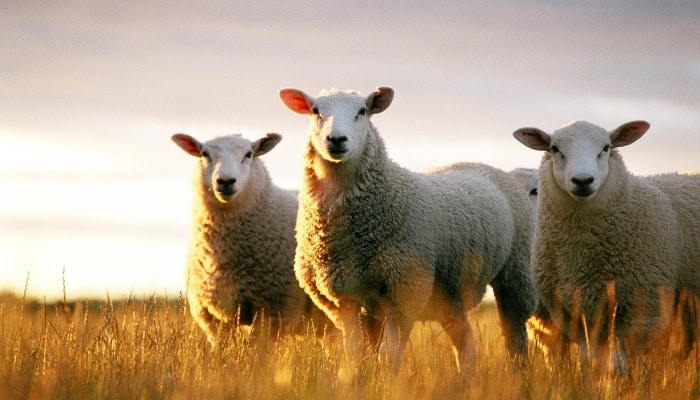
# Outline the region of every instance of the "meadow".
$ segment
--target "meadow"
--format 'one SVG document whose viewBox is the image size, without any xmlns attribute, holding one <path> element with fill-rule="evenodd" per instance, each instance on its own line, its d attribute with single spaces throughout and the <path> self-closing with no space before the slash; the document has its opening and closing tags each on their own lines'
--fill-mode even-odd
<svg viewBox="0 0 700 400">
<path fill-rule="evenodd" d="M 662 350 L 652 357 L 633 364 L 629 374 L 624 376 L 603 374 L 591 376 L 575 350 L 563 358 L 549 362 L 545 353 L 533 344 L 529 350 L 529 363 L 525 368 L 511 362 L 505 352 L 494 303 L 486 302 L 469 314 L 479 343 L 479 364 L 462 380 L 456 369 L 449 341 L 437 324 L 418 324 L 413 330 L 408 351 L 399 376 L 392 376 L 385 361 L 372 358 L 365 359 L 358 381 L 351 385 L 338 382 L 336 376 L 342 353 L 341 343 L 331 333 L 319 336 L 311 333 L 294 336 L 282 336 L 274 340 L 263 339 L 266 335 L 230 334 L 215 351 L 191 317 L 184 298 L 135 298 L 47 302 L 28 298 L 22 294 L 0 293 L 0 399 L 378 399 L 690 399 L 699 398 L 697 356 L 694 350 L 689 357 L 678 358 Z"/>
</svg>

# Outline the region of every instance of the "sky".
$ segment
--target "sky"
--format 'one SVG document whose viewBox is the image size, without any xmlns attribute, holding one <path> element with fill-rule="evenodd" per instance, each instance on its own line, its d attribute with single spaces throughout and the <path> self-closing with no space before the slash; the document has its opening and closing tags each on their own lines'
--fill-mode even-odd
<svg viewBox="0 0 700 400">
<path fill-rule="evenodd" d="M 164 295 L 174 299 L 186 290 L 184 267 L 191 222 L 192 195 L 190 181 L 195 160 L 170 141 L 172 133 L 185 132 L 202 140 L 233 132 L 255 140 L 268 132 L 280 133 L 284 140 L 263 158 L 275 184 L 292 189 L 298 188 L 301 174 L 301 154 L 308 124 L 307 118 L 287 110 L 278 98 L 278 90 L 292 86 L 314 96 L 324 89 L 355 89 L 366 95 L 378 86 L 391 86 L 396 92 L 391 108 L 373 118 L 394 161 L 414 171 L 463 160 L 484 162 L 505 170 L 537 166 L 542 155 L 516 142 L 511 132 L 526 125 L 551 131 L 574 120 L 586 120 L 611 130 L 625 122 L 641 119 L 651 122 L 651 130 L 638 142 L 621 150 L 629 170 L 636 174 L 700 171 L 700 2 L 694 1 L 419 1 L 321 1 L 107 2 L 75 1 L 49 2 L 0 0 L 0 263 L 0 289 L 39 298 L 72 298 Z"/>
</svg>

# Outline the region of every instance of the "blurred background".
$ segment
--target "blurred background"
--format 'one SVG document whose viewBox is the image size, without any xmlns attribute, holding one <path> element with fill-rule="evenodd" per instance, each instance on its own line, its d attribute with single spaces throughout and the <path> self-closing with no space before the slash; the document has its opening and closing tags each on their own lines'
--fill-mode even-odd
<svg viewBox="0 0 700 400">
<path fill-rule="evenodd" d="M 373 118 L 394 160 L 415 171 L 459 160 L 482 161 L 506 170 L 537 166 L 542 155 L 519 144 L 510 134 L 521 126 L 534 126 L 551 131 L 574 120 L 587 120 L 611 130 L 628 120 L 645 119 L 653 126 L 644 138 L 621 151 L 630 171 L 639 174 L 700 170 L 700 1 L 583 2 L 579 1 L 380 1 L 324 2 L 291 0 L 283 2 L 180 2 L 0 1 L 0 289 L 22 293 L 26 286 L 29 296 L 51 299 L 62 296 L 64 281 L 68 298 L 165 295 L 175 299 L 185 289 L 184 266 L 190 227 L 192 158 L 170 141 L 171 134 L 182 131 L 204 140 L 220 134 L 240 133 L 253 140 L 268 132 L 282 133 L 284 141 L 263 158 L 276 184 L 297 189 L 301 172 L 301 151 L 309 120 L 286 109 L 277 97 L 279 89 L 292 86 L 315 96 L 322 88 L 355 89 L 366 95 L 379 85 L 393 87 L 396 93 L 392 107 Z"/>
</svg>

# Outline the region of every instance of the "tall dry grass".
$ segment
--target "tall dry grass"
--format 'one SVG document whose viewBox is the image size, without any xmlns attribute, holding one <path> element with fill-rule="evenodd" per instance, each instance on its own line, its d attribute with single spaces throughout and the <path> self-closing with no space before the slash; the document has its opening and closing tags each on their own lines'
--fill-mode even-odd
<svg viewBox="0 0 700 400">
<path fill-rule="evenodd" d="M 69 302 L 48 303 L 10 294 L 0 295 L 0 399 L 334 399 L 619 399 L 698 399 L 696 352 L 685 358 L 674 357 L 661 349 L 653 357 L 635 362 L 627 376 L 587 374 L 575 350 L 560 360 L 547 362 L 545 354 L 534 345 L 529 351 L 529 364 L 526 368 L 510 362 L 506 354 L 494 305 L 486 303 L 471 313 L 470 318 L 476 330 L 480 356 L 479 365 L 462 380 L 457 372 L 449 340 L 437 324 L 417 325 L 411 335 L 410 346 L 399 377 L 391 376 L 386 362 L 371 358 L 364 361 L 358 383 L 351 385 L 341 384 L 335 379 L 342 353 L 340 341 L 311 334 L 266 341 L 257 336 L 234 335 L 223 341 L 215 352 L 190 316 L 183 298 L 169 299 L 156 298 Z"/>
</svg>

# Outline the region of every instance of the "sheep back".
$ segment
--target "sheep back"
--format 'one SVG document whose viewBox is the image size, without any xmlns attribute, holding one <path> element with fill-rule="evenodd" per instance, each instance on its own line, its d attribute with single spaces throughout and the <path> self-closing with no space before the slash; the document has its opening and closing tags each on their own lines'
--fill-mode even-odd
<svg viewBox="0 0 700 400">
<path fill-rule="evenodd" d="M 650 176 L 643 178 L 652 185 L 660 190 L 667 198 L 674 215 L 673 220 L 677 223 L 679 232 L 676 238 L 677 244 L 679 272 L 679 289 L 688 291 L 695 296 L 700 296 L 700 174 L 684 174 L 671 173 Z"/>
<path fill-rule="evenodd" d="M 408 314 L 422 314 L 421 318 L 435 319 L 443 308 L 469 309 L 480 302 L 487 285 L 501 275 L 501 280 L 522 288 L 522 297 L 532 299 L 521 304 L 523 314 L 529 315 L 534 307 L 536 297 L 529 273 L 530 217 L 529 207 L 517 183 L 505 173 L 482 164 L 461 163 L 435 170 L 426 175 L 408 171 L 387 160 L 374 158 L 366 163 L 372 172 L 362 176 L 360 190 L 352 190 L 333 202 L 318 202 L 324 195 L 316 192 L 322 187 L 309 178 L 302 192 L 297 232 L 298 246 L 296 268 L 297 278 L 331 314 L 337 314 L 337 306 L 344 296 L 359 299 L 370 309 L 393 296 L 412 292 L 410 305 L 404 299 L 396 303 Z M 502 270 L 503 266 L 517 259 L 518 268 Z"/>
</svg>

